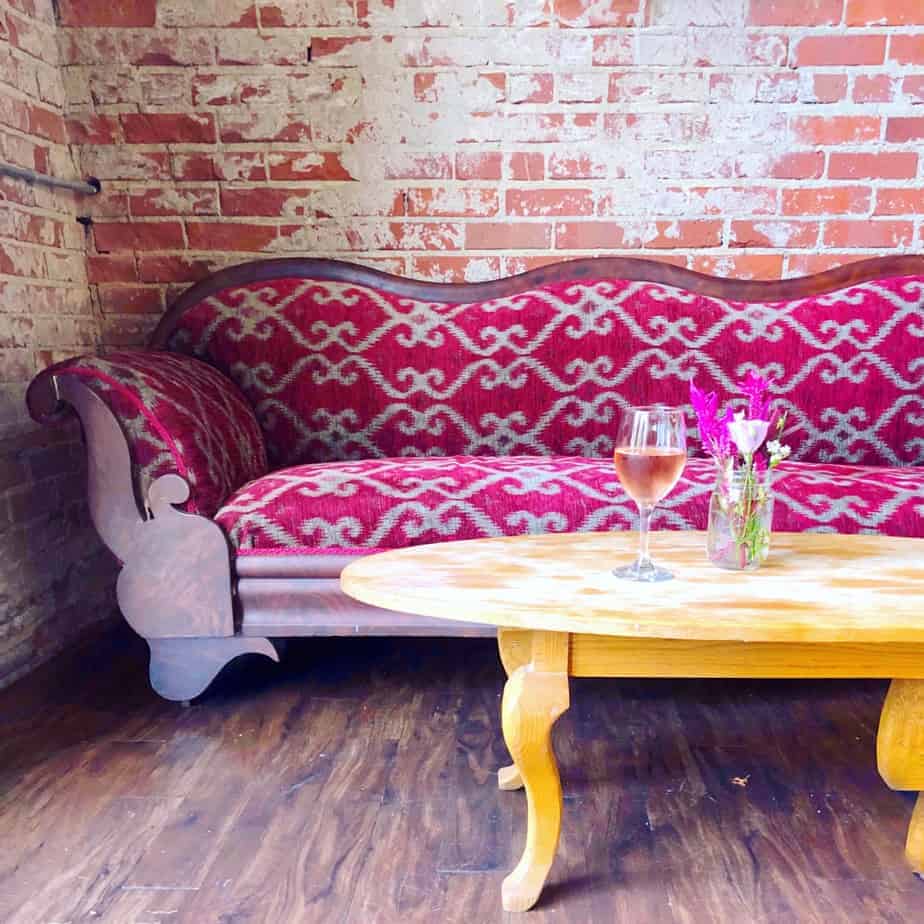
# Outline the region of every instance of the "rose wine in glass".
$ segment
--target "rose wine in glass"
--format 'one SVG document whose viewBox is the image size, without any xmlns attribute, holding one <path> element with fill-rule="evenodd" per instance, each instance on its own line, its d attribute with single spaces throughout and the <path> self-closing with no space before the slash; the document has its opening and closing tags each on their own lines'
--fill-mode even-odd
<svg viewBox="0 0 924 924">
<path fill-rule="evenodd" d="M 649 556 L 648 543 L 650 519 L 654 508 L 673 488 L 679 479 L 686 461 L 686 424 L 682 410 L 661 406 L 629 407 L 621 417 L 614 453 L 614 462 L 617 475 L 625 490 L 638 506 L 640 521 L 639 533 L 640 547 L 638 560 L 632 564 L 615 569 L 613 573 L 618 577 L 636 581 L 655 582 L 672 579 L 671 572 L 654 564 Z"/>
</svg>

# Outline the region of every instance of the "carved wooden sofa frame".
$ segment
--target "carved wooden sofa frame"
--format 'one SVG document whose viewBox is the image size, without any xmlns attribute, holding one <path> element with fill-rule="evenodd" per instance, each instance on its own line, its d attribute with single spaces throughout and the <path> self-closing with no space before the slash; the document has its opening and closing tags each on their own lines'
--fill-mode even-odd
<svg viewBox="0 0 924 924">
<path fill-rule="evenodd" d="M 176 510 L 190 494 L 186 480 L 174 473 L 156 478 L 146 498 L 137 498 L 128 445 L 117 419 L 101 398 L 60 363 L 39 374 L 28 388 L 27 403 L 34 420 L 48 423 L 69 418 L 74 411 L 81 423 L 88 454 L 88 495 L 91 518 L 101 538 L 122 564 L 117 585 L 117 601 L 126 621 L 150 646 L 150 678 L 153 688 L 166 699 L 185 701 L 201 694 L 225 664 L 241 654 L 257 653 L 279 661 L 272 639 L 324 635 L 494 635 L 494 629 L 379 610 L 354 602 L 339 590 L 339 572 L 354 556 L 327 554 L 300 556 L 250 555 L 236 559 L 222 529 L 209 518 Z M 164 315 L 147 344 L 150 350 L 163 350 L 182 313 L 209 295 L 234 286 L 285 277 L 348 282 L 415 299 L 462 303 L 508 296 L 551 283 L 599 277 L 658 283 L 728 300 L 758 302 L 793 299 L 834 291 L 852 284 L 894 276 L 924 274 L 924 256 L 899 256 L 863 261 L 811 276 L 783 281 L 740 281 L 713 277 L 655 261 L 625 258 L 587 259 L 555 264 L 499 281 L 474 284 L 443 284 L 418 282 L 342 262 L 311 259 L 263 260 L 224 269 L 188 289 Z M 298 617 L 308 609 L 315 614 L 311 620 Z"/>
</svg>

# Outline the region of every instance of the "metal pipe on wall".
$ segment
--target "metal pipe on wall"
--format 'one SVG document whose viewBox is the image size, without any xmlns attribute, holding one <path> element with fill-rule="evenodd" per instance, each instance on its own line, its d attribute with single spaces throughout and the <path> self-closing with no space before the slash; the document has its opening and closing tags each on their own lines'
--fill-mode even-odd
<svg viewBox="0 0 924 924">
<path fill-rule="evenodd" d="M 100 190 L 100 183 L 94 177 L 87 181 L 79 180 L 69 180 L 61 179 L 29 169 L 8 164 L 0 163 L 0 176 L 5 176 L 21 180 L 30 185 L 40 185 L 52 188 L 66 189 L 78 193 L 86 195 L 97 195 Z"/>
</svg>

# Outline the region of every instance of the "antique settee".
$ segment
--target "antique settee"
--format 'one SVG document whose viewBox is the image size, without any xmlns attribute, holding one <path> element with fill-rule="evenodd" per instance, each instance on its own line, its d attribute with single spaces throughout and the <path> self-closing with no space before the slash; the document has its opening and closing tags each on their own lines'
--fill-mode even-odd
<svg viewBox="0 0 924 924">
<path fill-rule="evenodd" d="M 224 664 L 247 651 L 278 657 L 270 639 L 322 634 L 473 634 L 478 628 L 377 610 L 351 601 L 339 591 L 339 571 L 355 556 L 408 544 L 526 532 L 630 528 L 635 512 L 614 475 L 611 458 L 616 417 L 627 403 L 687 404 L 689 380 L 726 394 L 751 367 L 773 377 L 778 405 L 787 410 L 793 457 L 777 470 L 775 529 L 924 535 L 924 256 L 870 260 L 802 279 L 774 282 L 724 280 L 645 260 L 599 259 L 560 263 L 496 282 L 450 285 L 417 282 L 340 262 L 307 259 L 258 261 L 223 270 L 192 287 L 164 314 L 147 348 L 74 358 L 41 372 L 27 392 L 31 414 L 41 422 L 78 414 L 89 454 L 89 504 L 99 534 L 121 563 L 117 591 L 123 616 L 151 647 L 151 684 L 164 697 L 183 701 L 201 693 Z M 703 528 L 713 476 L 709 460 L 693 455 L 677 488 L 658 509 L 655 528 Z"/>
</svg>

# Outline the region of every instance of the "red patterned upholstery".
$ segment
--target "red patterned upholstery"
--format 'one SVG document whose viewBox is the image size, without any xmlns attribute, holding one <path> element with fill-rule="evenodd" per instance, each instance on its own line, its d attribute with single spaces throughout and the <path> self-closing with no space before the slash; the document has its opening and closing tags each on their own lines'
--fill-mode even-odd
<svg viewBox="0 0 924 924">
<path fill-rule="evenodd" d="M 238 549 L 259 551 L 329 548 L 344 550 L 399 547 L 438 541 L 536 532 L 625 529 L 635 522 L 635 506 L 622 489 L 609 460 L 557 457 L 460 458 L 392 459 L 299 466 L 272 473 L 247 485 L 230 497 L 216 517 Z M 924 537 L 924 468 L 880 468 L 787 462 L 776 472 L 774 529 L 792 531 L 880 532 L 893 535 Z M 709 496 L 716 477 L 711 459 L 689 459 L 681 481 L 655 513 L 655 528 L 705 528 Z"/>
<path fill-rule="evenodd" d="M 185 356 L 149 351 L 123 351 L 103 357 L 88 356 L 74 359 L 59 368 L 59 372 L 80 376 L 107 404 L 116 415 L 127 438 L 140 496 L 145 500 L 151 481 L 163 474 L 174 472 L 184 476 L 191 486 L 187 510 L 211 517 L 232 491 L 267 472 L 266 454 L 260 429 L 252 410 L 232 381 L 204 363 Z"/>
<path fill-rule="evenodd" d="M 769 305 L 728 302 L 661 285 L 604 279 L 559 283 L 518 295 L 472 304 L 425 303 L 346 283 L 287 278 L 227 289 L 191 308 L 182 318 L 170 347 L 205 358 L 235 379 L 257 412 L 273 465 L 363 458 L 462 454 L 478 456 L 529 455 L 609 456 L 619 407 L 653 401 L 686 406 L 689 380 L 726 394 L 750 368 L 776 379 L 777 406 L 789 410 L 794 457 L 806 461 L 897 466 L 924 462 L 924 276 L 859 284 L 836 293 Z"/>
</svg>

